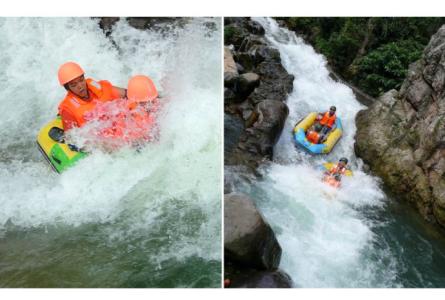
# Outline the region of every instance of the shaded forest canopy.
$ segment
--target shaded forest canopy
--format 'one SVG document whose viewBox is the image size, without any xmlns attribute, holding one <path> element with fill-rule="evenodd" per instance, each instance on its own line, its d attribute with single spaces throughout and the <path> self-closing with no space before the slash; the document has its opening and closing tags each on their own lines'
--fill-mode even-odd
<svg viewBox="0 0 445 300">
<path fill-rule="evenodd" d="M 370 95 L 376 97 L 393 88 L 399 89 L 405 77 L 410 64 L 421 58 L 423 50 L 428 43 L 431 37 L 445 22 L 445 18 L 429 17 L 333 17 L 297 17 L 283 18 L 275 18 L 284 21 L 288 28 L 304 38 L 308 42 L 313 45 L 315 49 L 326 57 L 330 64 L 342 77 Z"/>
</svg>

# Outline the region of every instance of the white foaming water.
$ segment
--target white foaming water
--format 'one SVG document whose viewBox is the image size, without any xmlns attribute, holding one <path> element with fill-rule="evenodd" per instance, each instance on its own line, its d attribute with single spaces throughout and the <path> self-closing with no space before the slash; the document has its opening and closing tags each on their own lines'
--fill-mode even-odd
<svg viewBox="0 0 445 300">
<path fill-rule="evenodd" d="M 90 223 L 122 222 L 126 225 L 110 234 L 110 238 L 122 237 L 138 230 L 146 232 L 157 228 L 154 224 L 162 223 L 161 216 L 170 211 L 199 211 L 202 217 L 189 221 L 197 223 L 200 230 L 170 243 L 163 256 L 197 255 L 207 259 L 220 259 L 220 176 L 221 56 L 220 19 L 190 19 L 184 27 L 176 27 L 162 32 L 134 30 L 123 19 L 115 25 L 111 37 L 119 49 L 104 35 L 96 20 L 88 18 L 0 18 L 0 107 L 4 115 L 0 120 L 0 229 L 11 223 L 20 227 L 35 227 L 60 224 L 74 226 Z M 56 115 L 58 105 L 66 93 L 57 83 L 57 70 L 60 64 L 70 60 L 78 62 L 84 69 L 87 77 L 109 80 L 115 86 L 126 87 L 128 79 L 137 73 L 150 76 L 163 94 L 163 111 L 159 117 L 160 131 L 159 142 L 147 145 L 140 152 L 127 148 L 111 154 L 96 151 L 59 176 L 51 170 L 39 152 L 35 143 L 38 130 Z"/>
<path fill-rule="evenodd" d="M 287 71 L 295 76 L 293 92 L 289 95 L 287 102 L 290 112 L 282 135 L 275 149 L 275 163 L 264 170 L 265 178 L 254 187 L 251 191 L 259 201 L 259 206 L 276 232 L 283 251 L 281 268 L 290 274 L 297 286 L 308 287 L 369 287 L 396 286 L 394 260 L 385 249 L 374 249 L 375 237 L 370 229 L 377 224 L 363 216 L 362 211 L 383 206 L 384 194 L 379 188 L 377 180 L 361 171 L 361 161 L 355 158 L 353 148 L 355 130 L 355 115 L 363 106 L 359 104 L 349 88 L 330 79 L 325 58 L 317 53 L 292 32 L 278 26 L 273 19 L 253 18 L 262 24 L 266 31 L 266 38 L 280 51 L 282 62 Z M 295 123 L 312 111 L 327 111 L 331 105 L 337 106 L 337 114 L 343 121 L 344 133 L 342 138 L 329 155 L 314 157 L 295 147 L 291 132 Z M 342 179 L 342 188 L 337 190 L 321 182 L 321 172 L 318 166 L 326 161 L 336 161 L 343 156 L 348 157 L 354 173 L 354 177 Z"/>
</svg>

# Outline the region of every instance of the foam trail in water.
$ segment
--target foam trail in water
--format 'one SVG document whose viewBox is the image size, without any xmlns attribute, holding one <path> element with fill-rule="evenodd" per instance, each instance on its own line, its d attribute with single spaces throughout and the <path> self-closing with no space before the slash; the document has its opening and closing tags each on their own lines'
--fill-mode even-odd
<svg viewBox="0 0 445 300">
<path fill-rule="evenodd" d="M 384 194 L 380 189 L 376 179 L 360 171 L 361 161 L 355 158 L 353 148 L 355 130 L 355 115 L 363 106 L 357 102 L 351 90 L 344 85 L 332 80 L 326 67 L 326 60 L 292 32 L 278 26 L 274 20 L 269 18 L 253 18 L 265 27 L 267 39 L 280 51 L 282 62 L 287 71 L 295 76 L 293 91 L 288 97 L 287 102 L 290 112 L 282 135 L 275 149 L 274 160 L 278 162 L 265 169 L 265 179 L 254 186 L 251 191 L 259 201 L 260 208 L 277 232 L 279 241 L 283 249 L 282 268 L 292 276 L 298 286 L 309 287 L 359 287 L 396 286 L 394 261 L 384 249 L 374 249 L 375 238 L 371 229 L 376 224 L 362 215 L 361 211 L 371 208 L 384 206 Z M 291 133 L 294 124 L 312 111 L 324 112 L 332 105 L 337 106 L 337 115 L 343 120 L 344 134 L 332 153 L 326 156 L 312 156 L 295 147 Z M 354 177 L 342 179 L 342 188 L 337 190 L 321 182 L 320 164 L 326 161 L 336 161 L 343 156 L 348 157 L 355 173 Z M 385 265 L 375 257 L 385 260 Z"/>
</svg>

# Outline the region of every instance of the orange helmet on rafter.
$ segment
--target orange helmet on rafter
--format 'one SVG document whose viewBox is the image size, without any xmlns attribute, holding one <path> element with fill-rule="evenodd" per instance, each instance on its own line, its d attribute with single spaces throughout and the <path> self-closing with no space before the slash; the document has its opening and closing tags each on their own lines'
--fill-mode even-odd
<svg viewBox="0 0 445 300">
<path fill-rule="evenodd" d="M 58 78 L 60 85 L 64 85 L 69 82 L 78 77 L 84 75 L 84 71 L 83 70 L 77 63 L 73 62 L 67 62 L 60 66 L 59 70 L 58 71 Z"/>
</svg>

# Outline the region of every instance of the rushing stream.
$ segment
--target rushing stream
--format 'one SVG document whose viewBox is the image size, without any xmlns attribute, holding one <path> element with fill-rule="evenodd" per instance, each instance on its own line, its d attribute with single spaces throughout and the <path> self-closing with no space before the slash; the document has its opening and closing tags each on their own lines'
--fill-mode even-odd
<svg viewBox="0 0 445 300">
<path fill-rule="evenodd" d="M 297 287 L 445 287 L 445 240 L 433 229 L 425 224 L 411 208 L 396 202 L 385 194 L 378 179 L 362 172 L 362 162 L 355 157 L 353 149 L 355 130 L 355 114 L 364 107 L 355 98 L 351 90 L 344 85 L 330 79 L 324 57 L 316 53 L 313 48 L 287 29 L 280 28 L 272 18 L 253 18 L 264 26 L 267 40 L 279 50 L 283 64 L 287 71 L 295 76 L 294 88 L 287 101 L 290 111 L 283 133 L 274 150 L 274 162 L 262 169 L 263 178 L 249 185 L 240 176 L 238 189 L 251 194 L 262 212 L 273 228 L 283 249 L 283 253 L 280 267 L 292 277 Z M 296 122 L 312 111 L 327 111 L 331 105 L 337 106 L 337 114 L 343 120 L 344 134 L 329 156 L 312 156 L 295 147 L 291 133 Z M 344 178 L 342 188 L 337 190 L 321 182 L 321 172 L 317 166 L 326 161 L 336 161 L 343 156 L 348 157 L 355 175 L 351 178 Z M 236 169 L 227 168 L 227 176 L 238 176 Z"/>
<path fill-rule="evenodd" d="M 3 114 L 0 123 L 0 287 L 219 287 L 221 278 L 221 195 L 220 190 L 221 138 L 221 25 L 219 19 L 189 19 L 184 26 L 163 25 L 163 30 L 137 30 L 122 20 L 115 25 L 108 39 L 101 29 L 97 20 L 88 18 L 0 18 L 0 107 Z M 59 175 L 52 171 L 39 152 L 35 142 L 38 130 L 56 115 L 58 103 L 63 99 L 65 92 L 57 83 L 57 68 L 68 60 L 79 62 L 89 78 L 110 80 L 115 86 L 125 87 L 130 76 L 144 73 L 152 78 L 163 94 L 164 107 L 160 117 L 160 140 L 137 151 L 128 147 L 113 153 L 94 151 L 74 167 Z"/>
</svg>

